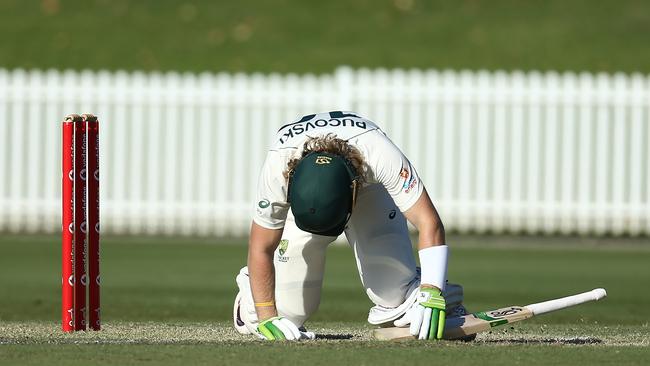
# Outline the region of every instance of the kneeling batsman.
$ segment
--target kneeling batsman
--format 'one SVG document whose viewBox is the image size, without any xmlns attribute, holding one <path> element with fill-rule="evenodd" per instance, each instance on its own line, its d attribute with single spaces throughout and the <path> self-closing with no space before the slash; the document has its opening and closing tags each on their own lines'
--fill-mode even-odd
<svg viewBox="0 0 650 366">
<path fill-rule="evenodd" d="M 344 232 L 355 254 L 357 267 L 366 294 L 375 305 L 370 311 L 368 322 L 377 325 L 410 326 L 410 333 L 420 339 L 442 339 L 446 317 L 464 310 L 459 301 L 453 301 L 447 292 L 457 287 L 446 282 L 448 251 L 442 222 L 414 166 L 375 123 L 354 113 L 335 111 L 305 116 L 282 127 L 269 151 L 260 175 L 254 216 L 249 237 L 248 265 L 242 269 L 237 277 L 239 292 L 235 301 L 233 316 L 236 330 L 243 334 L 254 334 L 267 340 L 290 340 L 315 339 L 314 334 L 305 330 L 303 324 L 317 309 L 320 302 L 327 246 Z M 418 252 L 421 269 L 418 273 L 406 221 L 411 222 L 418 232 Z"/>
</svg>

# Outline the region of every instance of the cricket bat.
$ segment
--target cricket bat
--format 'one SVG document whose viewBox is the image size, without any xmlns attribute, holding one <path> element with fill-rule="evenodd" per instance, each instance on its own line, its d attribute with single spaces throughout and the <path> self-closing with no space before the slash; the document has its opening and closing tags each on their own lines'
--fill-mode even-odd
<svg viewBox="0 0 650 366">
<path fill-rule="evenodd" d="M 459 317 L 449 318 L 446 319 L 445 328 L 443 336 L 444 339 L 456 339 L 464 336 L 486 331 L 488 331 L 494 327 L 524 320 L 535 316 L 581 304 L 586 302 L 600 300 L 606 296 L 606 291 L 602 288 L 598 288 L 590 291 L 574 295 L 532 304 L 524 306 L 510 306 L 494 310 L 478 312 Z M 409 333 L 409 328 L 389 327 L 391 328 L 380 328 L 373 331 L 374 338 L 380 340 L 397 340 L 412 339 L 416 338 Z"/>
</svg>

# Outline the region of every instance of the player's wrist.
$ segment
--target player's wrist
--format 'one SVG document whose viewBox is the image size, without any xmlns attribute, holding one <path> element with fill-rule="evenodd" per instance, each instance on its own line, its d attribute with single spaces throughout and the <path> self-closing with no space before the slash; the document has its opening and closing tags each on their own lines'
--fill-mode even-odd
<svg viewBox="0 0 650 366">
<path fill-rule="evenodd" d="M 276 316 L 271 317 L 261 320 L 260 319 L 259 325 L 264 325 L 269 322 L 272 322 L 273 320 L 280 319 L 280 317 L 276 315 Z"/>
<path fill-rule="evenodd" d="M 444 292 L 446 281 L 447 266 L 449 253 L 449 247 L 446 245 L 439 245 L 422 249 L 418 251 L 421 268 L 421 284 L 435 287 Z"/>
<path fill-rule="evenodd" d="M 428 290 L 440 293 L 443 291 L 436 286 L 432 285 L 432 284 L 423 283 L 420 285 L 420 289 L 423 290 Z"/>
<path fill-rule="evenodd" d="M 277 311 L 274 306 L 273 308 L 256 308 L 257 315 L 260 322 L 279 316 L 278 315 Z"/>
</svg>

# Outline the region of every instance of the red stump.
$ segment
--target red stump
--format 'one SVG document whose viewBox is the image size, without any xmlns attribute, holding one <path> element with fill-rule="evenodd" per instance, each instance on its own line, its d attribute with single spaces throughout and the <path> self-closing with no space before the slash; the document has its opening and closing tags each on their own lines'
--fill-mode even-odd
<svg viewBox="0 0 650 366">
<path fill-rule="evenodd" d="M 62 206 L 62 329 L 66 332 L 70 332 L 74 330 L 73 317 L 74 295 L 73 259 L 74 241 L 74 161 L 74 147 L 73 122 L 71 118 L 66 118 L 62 126 Z"/>
<path fill-rule="evenodd" d="M 99 242 L 100 238 L 99 203 L 99 124 L 96 118 L 93 116 L 84 115 L 84 120 L 86 131 L 87 163 L 87 203 L 88 232 L 87 236 L 88 240 L 88 244 L 89 308 L 89 325 L 92 330 L 100 330 L 101 326 L 100 307 L 100 247 Z"/>
<path fill-rule="evenodd" d="M 92 115 L 68 115 L 63 122 L 62 165 L 62 329 L 66 332 L 86 329 L 90 318 L 90 329 L 100 330 L 100 312 L 99 231 L 99 131 L 97 118 Z"/>
</svg>

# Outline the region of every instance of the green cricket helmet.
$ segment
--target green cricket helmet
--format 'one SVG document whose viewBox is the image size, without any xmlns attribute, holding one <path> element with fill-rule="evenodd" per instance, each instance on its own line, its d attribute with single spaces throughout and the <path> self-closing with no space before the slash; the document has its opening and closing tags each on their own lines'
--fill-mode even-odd
<svg viewBox="0 0 650 366">
<path fill-rule="evenodd" d="M 350 161 L 341 156 L 324 152 L 311 152 L 302 158 L 290 175 L 289 179 L 288 198 L 296 224 L 301 230 L 315 234 L 329 236 L 338 236 L 343 232 L 352 212 L 356 198 L 358 175 Z"/>
</svg>

